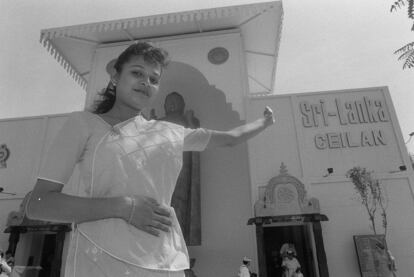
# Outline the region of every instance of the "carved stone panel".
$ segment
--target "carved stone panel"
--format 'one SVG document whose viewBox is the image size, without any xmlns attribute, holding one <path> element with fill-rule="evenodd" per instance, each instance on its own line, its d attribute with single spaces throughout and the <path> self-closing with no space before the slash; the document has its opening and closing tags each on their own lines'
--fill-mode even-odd
<svg viewBox="0 0 414 277">
<path fill-rule="evenodd" d="M 291 215 L 300 214 L 307 214 L 318 213 L 320 212 L 319 201 L 315 198 L 308 199 L 304 184 L 298 179 L 288 174 L 286 167 L 282 162 L 279 175 L 272 178 L 270 180 L 266 186 L 258 189 L 260 190 L 264 190 L 264 193 L 260 194 L 260 199 L 257 200 L 255 204 L 255 217 L 266 216 Z"/>
</svg>

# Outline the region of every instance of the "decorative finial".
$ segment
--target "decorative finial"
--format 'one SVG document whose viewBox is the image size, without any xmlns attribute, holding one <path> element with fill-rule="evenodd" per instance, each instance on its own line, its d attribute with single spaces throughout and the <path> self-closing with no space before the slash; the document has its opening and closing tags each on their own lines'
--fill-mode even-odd
<svg viewBox="0 0 414 277">
<path fill-rule="evenodd" d="M 7 146 L 6 144 L 2 144 L 1 146 L 0 144 L 0 168 L 7 168 L 7 164 L 6 162 L 10 155 L 10 151 Z"/>
<path fill-rule="evenodd" d="M 286 165 L 282 162 L 280 167 L 280 171 L 279 175 L 287 175 L 288 171 Z"/>
</svg>

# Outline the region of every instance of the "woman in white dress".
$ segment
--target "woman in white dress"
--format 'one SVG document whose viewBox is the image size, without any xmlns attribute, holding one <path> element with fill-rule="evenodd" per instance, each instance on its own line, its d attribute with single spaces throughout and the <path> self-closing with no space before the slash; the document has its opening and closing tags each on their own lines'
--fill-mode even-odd
<svg viewBox="0 0 414 277">
<path fill-rule="evenodd" d="M 189 268 L 189 260 L 186 246 L 174 210 L 170 205 L 172 193 L 181 168 L 183 151 L 202 151 L 207 148 L 221 146 L 230 146 L 246 141 L 274 123 L 273 112 L 266 106 L 263 118 L 228 131 L 218 131 L 203 129 L 188 129 L 172 123 L 154 120 L 146 120 L 141 114 L 142 109 L 150 106 L 158 92 L 163 69 L 167 64 L 168 54 L 163 50 L 145 42 L 130 45 L 118 58 L 114 66 L 116 70 L 94 113 L 85 111 L 71 113 L 50 149 L 26 208 L 29 218 L 48 221 L 73 223 L 74 228 L 65 265 L 65 276 L 75 277 L 122 276 L 161 276 L 184 277 L 184 270 Z M 82 181 L 78 189 L 79 195 L 62 194 L 62 188 L 68 181 L 76 164 L 79 169 Z"/>
</svg>

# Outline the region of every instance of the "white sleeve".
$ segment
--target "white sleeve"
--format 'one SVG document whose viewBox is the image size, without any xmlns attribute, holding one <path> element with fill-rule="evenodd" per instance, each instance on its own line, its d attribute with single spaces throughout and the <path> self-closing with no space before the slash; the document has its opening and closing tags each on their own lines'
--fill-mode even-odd
<svg viewBox="0 0 414 277">
<path fill-rule="evenodd" d="M 298 260 L 295 258 L 296 264 L 297 269 L 298 268 L 301 267 L 301 266 Z"/>
<path fill-rule="evenodd" d="M 247 267 L 244 267 L 240 269 L 240 277 L 250 277 L 250 273 Z"/>
<path fill-rule="evenodd" d="M 211 136 L 211 131 L 207 129 L 202 128 L 192 129 L 188 128 L 184 128 L 184 140 L 183 151 L 202 151 L 206 148 Z"/>
<path fill-rule="evenodd" d="M 71 176 L 74 168 L 76 164 L 79 160 L 85 148 L 89 134 L 87 124 L 84 119 L 81 112 L 75 112 L 69 115 L 69 116 L 54 140 L 48 151 L 38 176 L 39 179 L 44 179 L 63 184 L 66 184 Z"/>
</svg>

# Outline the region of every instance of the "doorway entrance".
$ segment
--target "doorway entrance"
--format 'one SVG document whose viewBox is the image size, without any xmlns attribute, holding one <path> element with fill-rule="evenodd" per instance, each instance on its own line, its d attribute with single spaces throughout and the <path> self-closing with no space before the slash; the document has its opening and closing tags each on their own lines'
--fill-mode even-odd
<svg viewBox="0 0 414 277">
<path fill-rule="evenodd" d="M 281 267 L 284 252 L 280 250 L 290 246 L 287 248 L 293 248 L 297 259 L 303 269 L 304 276 L 319 277 L 329 277 L 328 267 L 327 262 L 323 239 L 321 221 L 327 221 L 328 219 L 324 214 L 303 214 L 301 215 L 290 215 L 267 217 L 257 217 L 249 219 L 248 225 L 252 224 L 256 225 L 256 234 L 259 272 L 261 277 L 282 277 L 283 271 Z"/>
<path fill-rule="evenodd" d="M 315 251 L 313 251 L 312 246 L 313 236 L 308 225 L 292 225 L 288 226 L 271 226 L 263 228 L 263 241 L 267 276 L 284 277 L 283 259 L 293 264 L 293 259 L 297 259 L 303 274 L 308 277 L 318 277 L 317 270 L 315 266 Z M 290 250 L 294 252 L 293 257 L 288 258 L 287 251 Z"/>
<path fill-rule="evenodd" d="M 15 268 L 19 267 L 19 275 L 24 276 L 51 277 L 59 277 L 60 275 L 62 262 L 62 255 L 66 232 L 70 232 L 71 228 L 69 224 L 50 224 L 41 222 L 36 225 L 32 224 L 13 226 L 9 226 L 5 231 L 5 233 L 10 233 L 9 244 L 8 250 L 10 251 L 15 258 Z M 22 242 L 18 250 L 18 245 L 19 241 L 23 241 Z"/>
<path fill-rule="evenodd" d="M 256 225 L 256 233 L 258 257 L 259 271 L 261 277 L 283 277 L 282 262 L 287 253 L 284 253 L 286 247 L 290 248 L 294 253 L 304 272 L 304 276 L 315 277 L 329 277 L 328 267 L 327 262 L 323 239 L 321 221 L 328 221 L 327 216 L 320 213 L 319 199 L 313 198 L 307 199 L 305 185 L 297 178 L 288 174 L 287 168 L 282 161 L 279 175 L 271 178 L 266 186 L 259 187 L 259 198 L 255 203 L 255 217 L 249 219 L 248 225 Z M 286 263 L 290 264 L 294 263 L 291 259 Z"/>
<path fill-rule="evenodd" d="M 53 266 L 53 262 L 55 258 L 61 256 L 61 253 L 56 253 L 57 239 L 57 238 L 56 234 L 45 234 L 44 237 L 42 250 L 39 254 L 41 253 L 40 265 L 41 269 L 40 269 L 38 277 L 58 277 L 60 274 L 60 268 L 61 267 L 57 268 Z"/>
</svg>

